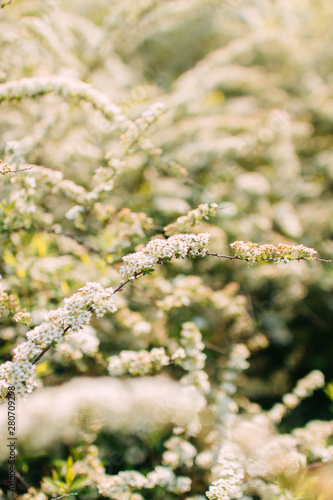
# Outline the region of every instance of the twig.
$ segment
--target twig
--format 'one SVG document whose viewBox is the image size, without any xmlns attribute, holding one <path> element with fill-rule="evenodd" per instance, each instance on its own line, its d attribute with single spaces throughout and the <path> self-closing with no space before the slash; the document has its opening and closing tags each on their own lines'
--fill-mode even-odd
<svg viewBox="0 0 333 500">
<path fill-rule="evenodd" d="M 240 259 L 240 257 L 236 256 L 231 256 L 223 255 L 216 253 L 214 253 L 207 251 L 206 250 L 205 255 L 212 256 L 220 258 L 223 258 L 231 260 L 236 260 L 234 259 L 243 260 L 250 260 L 248 259 Z"/>
<path fill-rule="evenodd" d="M 123 289 L 128 283 L 132 282 L 141 276 L 144 275 L 144 271 L 134 272 L 133 278 L 130 278 L 121 283 L 114 291 L 113 294 L 117 293 L 123 290 Z M 206 251 L 204 255 L 212 256 L 220 258 L 223 258 L 231 260 L 235 260 L 250 261 L 250 259 L 244 258 L 237 256 L 228 256 L 210 252 Z M 45 347 L 42 351 L 36 358 L 32 363 L 36 364 L 52 346 L 50 345 Z M 213 350 L 217 350 L 218 348 L 212 344 L 209 346 L 207 343 L 207 347 Z M 325 262 L 332 262 L 331 260 L 319 259 L 315 258 L 313 259 Z M 69 324 L 64 330 L 64 335 L 71 327 Z M 298 261 L 305 260 L 301 257 L 292 259 Z M 159 259 L 156 264 L 163 264 L 163 259 Z M 268 258 L 266 259 L 262 259 L 262 261 L 271 261 L 274 259 Z"/>
<path fill-rule="evenodd" d="M 205 341 L 203 341 L 204 344 L 206 348 L 212 350 L 221 354 L 226 354 L 227 351 L 225 349 L 221 348 L 218 346 L 209 342 Z"/>
<path fill-rule="evenodd" d="M 51 343 L 49 346 L 45 347 L 32 363 L 33 365 L 37 363 L 51 347 Z"/>
<path fill-rule="evenodd" d="M 35 359 L 32 363 L 34 365 L 50 350 L 52 343 L 44 348 L 43 349 Z M 123 287 L 127 284 L 133 280 L 128 279 L 122 283 L 115 289 L 113 293 L 116 293 L 122 291 Z M 66 332 L 70 330 L 71 326 L 69 324 L 64 330 L 63 334 L 64 336 Z M 135 273 L 135 278 L 133 279 L 136 279 L 141 275 L 144 273 L 141 271 L 137 273 Z M 92 312 L 91 308 L 90 311 Z"/>
<path fill-rule="evenodd" d="M 9 229 L 3 230 L 9 233 L 12 232 L 19 232 L 24 231 L 29 232 L 33 230 L 39 232 L 43 232 L 63 236 L 73 240 L 80 245 L 87 249 L 91 253 L 98 255 L 103 256 L 103 253 L 99 250 L 93 247 L 82 240 L 76 236 L 70 233 L 63 231 L 58 231 L 52 228 L 40 227 L 36 227 L 32 226 L 29 228 L 24 227 L 20 227 Z"/>
<path fill-rule="evenodd" d="M 15 170 L 12 170 L 8 173 L 15 173 L 25 171 L 30 170 L 34 167 L 31 166 L 31 167 L 24 168 Z"/>
<path fill-rule="evenodd" d="M 88 244 L 74 235 L 70 233 L 63 231 L 58 231 L 54 229 L 50 228 L 40 227 L 36 227 L 36 231 L 49 233 L 50 234 L 54 234 L 66 237 L 71 239 L 75 241 L 80 245 L 87 249 L 90 252 L 98 255 L 102 255 L 102 252 Z"/>
<path fill-rule="evenodd" d="M 5 175 L 13 173 L 15 174 L 16 173 L 28 170 L 30 170 L 34 167 L 29 167 L 20 169 L 15 170 L 11 170 L 3 171 L 2 170 L 1 175 Z M 7 166 L 6 164 L 5 167 Z"/>
<path fill-rule="evenodd" d="M 30 486 L 21 475 L 18 471 L 15 471 L 15 475 L 27 490 L 31 487 Z"/>
<path fill-rule="evenodd" d="M 35 359 L 32 363 L 33 365 L 37 363 L 51 347 L 52 344 L 46 346 Z M 64 330 L 63 335 L 71 328 L 69 324 Z"/>
<path fill-rule="evenodd" d="M 44 348 L 32 363 L 32 364 L 36 364 L 44 355 L 51 347 L 51 343 L 50 345 Z M 120 292 L 128 283 L 133 282 L 133 279 L 127 279 L 127 280 L 123 282 L 114 290 L 113 294 Z M 144 274 L 143 270 L 138 272 L 134 273 L 134 280 L 143 275 Z M 71 327 L 69 324 L 64 330 L 63 335 L 68 331 L 69 331 Z M 163 259 L 159 259 L 156 264 L 161 264 L 163 263 Z M 92 309 L 88 309 L 91 311 L 92 313 Z"/>
<path fill-rule="evenodd" d="M 213 253 L 206 250 L 205 255 L 209 256 L 213 256 L 218 258 L 222 258 L 232 260 L 239 260 L 244 261 L 251 262 L 253 261 L 249 258 L 245 258 L 237 256 L 232 256 L 222 255 L 217 253 Z M 333 260 L 328 260 L 315 257 L 314 256 L 312 260 L 314 260 L 322 262 L 331 263 L 332 261 Z M 291 261 L 295 261 L 308 260 L 303 257 L 294 257 L 290 259 L 290 263 Z M 264 258 L 257 262 L 271 261 L 275 260 L 272 258 Z"/>
</svg>

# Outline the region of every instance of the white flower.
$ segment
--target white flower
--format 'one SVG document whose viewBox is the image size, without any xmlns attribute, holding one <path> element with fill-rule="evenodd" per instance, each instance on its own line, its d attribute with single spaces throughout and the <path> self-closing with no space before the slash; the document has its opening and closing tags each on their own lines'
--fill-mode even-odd
<svg viewBox="0 0 333 500">
<path fill-rule="evenodd" d="M 135 351 L 121 351 L 119 356 L 113 356 L 109 358 L 109 365 L 108 369 L 110 374 L 114 376 L 119 376 L 128 373 L 134 375 L 144 375 L 161 370 L 163 366 L 167 366 L 171 360 L 166 354 L 164 348 L 153 348 L 151 351 L 141 350 L 137 352 Z"/>
<path fill-rule="evenodd" d="M 123 280 L 134 279 L 137 275 L 154 267 L 157 262 L 161 262 L 165 259 L 178 258 L 183 258 L 187 256 L 193 257 L 205 255 L 205 248 L 209 241 L 209 233 L 202 233 L 197 235 L 191 234 L 177 234 L 165 240 L 161 239 L 155 239 L 149 242 L 144 249 L 123 257 L 123 264 L 118 272 Z"/>
<path fill-rule="evenodd" d="M 277 247 L 271 244 L 260 245 L 251 242 L 245 243 L 242 241 L 236 241 L 229 246 L 235 249 L 236 256 L 251 263 L 260 262 L 263 260 L 272 260 L 277 264 L 281 263 L 285 264 L 291 261 L 301 259 L 310 261 L 314 259 L 314 254 L 317 253 L 313 248 L 309 248 L 302 245 L 293 245 L 279 244 Z"/>
<path fill-rule="evenodd" d="M 3 378 L 2 388 L 6 388 L 10 385 L 16 385 L 16 395 L 20 397 L 32 391 L 36 384 L 35 379 L 35 366 L 33 362 L 36 357 L 41 351 L 41 349 L 46 347 L 53 343 L 57 343 L 64 337 L 66 332 L 76 332 L 81 329 L 81 325 L 85 325 L 89 324 L 92 314 L 89 309 L 93 310 L 97 317 L 101 317 L 108 312 L 115 312 L 117 309 L 112 297 L 114 292 L 112 288 L 104 288 L 98 283 L 87 282 L 85 286 L 80 289 L 72 296 L 64 300 L 64 307 L 51 311 L 46 315 L 45 322 L 31 330 L 27 334 L 27 342 L 21 344 L 14 349 L 14 362 L 9 362 L 0 366 L 0 374 Z M 164 362 L 156 354 L 156 364 Z"/>
</svg>

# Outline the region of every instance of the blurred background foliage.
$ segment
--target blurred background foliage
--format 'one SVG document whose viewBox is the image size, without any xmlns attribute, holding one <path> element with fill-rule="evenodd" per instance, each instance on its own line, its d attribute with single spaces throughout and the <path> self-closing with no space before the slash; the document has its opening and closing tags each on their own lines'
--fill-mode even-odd
<svg viewBox="0 0 333 500">
<path fill-rule="evenodd" d="M 15 222 L 17 227 L 44 226 L 67 231 L 108 254 L 112 265 L 68 239 L 32 230 L 9 232 L 1 221 L 1 251 L 0 271 L 7 285 L 33 315 L 33 323 L 38 325 L 47 309 L 55 307 L 88 280 L 115 286 L 121 257 L 163 231 L 163 227 L 201 203 L 218 203 L 217 216 L 201 224 L 198 230 L 212 233 L 211 250 L 231 255 L 228 245 L 236 240 L 307 245 L 316 249 L 320 257 L 330 259 L 333 251 L 333 79 L 333 4 L 328 0 L 157 0 L 71 0 L 16 0 L 0 12 L 1 83 L 28 77 L 69 77 L 91 84 L 109 96 L 133 121 L 158 100 L 165 105 L 165 111 L 147 131 L 143 140 L 122 148 L 118 131 L 86 103 L 75 104 L 56 95 L 1 104 L 0 129 L 1 157 L 8 162 L 43 165 L 90 191 L 95 169 L 114 165 L 114 188 L 92 208 L 85 207 L 80 218 L 65 217 L 74 202 L 63 194 L 52 191 L 46 182 L 40 191 L 37 210 L 29 215 L 22 213 Z M 207 342 L 207 354 L 212 373 L 219 358 L 215 347 L 227 350 L 232 342 L 249 342 L 260 331 L 268 338 L 268 347 L 253 354 L 249 370 L 242 375 L 241 386 L 244 395 L 268 408 L 295 385 L 295 381 L 313 369 L 321 369 L 329 382 L 332 378 L 333 266 L 319 262 L 248 266 L 243 263 L 208 258 L 170 263 L 128 289 L 117 314 L 92 324 L 98 333 L 99 351 L 102 355 L 163 344 L 166 337 L 177 336 L 182 322 L 195 320 Z M 37 368 L 46 385 L 58 384 L 80 374 L 99 375 L 104 373 L 96 351 L 82 357 L 79 346 L 55 351 Z M 304 403 L 281 424 L 284 431 L 316 418 L 329 419 L 332 415 L 332 401 L 323 391 Z M 12 344 L 23 341 L 26 328 L 2 317 L 1 354 L 3 361 L 10 359 Z M 5 177 L 0 187 L 1 198 L 8 200 L 11 189 L 23 189 L 25 172 L 13 184 Z M 174 294 L 179 289 L 179 303 L 155 307 L 154 303 Z M 38 458 L 32 458 L 29 466 L 33 483 L 39 466 Z M 140 322 L 141 330 L 133 336 L 133 324 Z M 122 442 L 111 445 L 122 450 Z"/>
</svg>

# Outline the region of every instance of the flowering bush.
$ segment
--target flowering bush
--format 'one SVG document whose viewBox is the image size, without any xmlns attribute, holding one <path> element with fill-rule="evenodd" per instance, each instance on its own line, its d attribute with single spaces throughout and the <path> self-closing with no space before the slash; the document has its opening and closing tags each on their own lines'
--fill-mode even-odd
<svg viewBox="0 0 333 500">
<path fill-rule="evenodd" d="M 76 496 L 81 499 L 150 500 L 167 499 L 318 500 L 332 495 L 333 423 L 326 397 L 321 389 L 333 376 L 329 354 L 331 350 L 332 268 L 331 169 L 331 112 L 330 47 L 332 32 L 326 25 L 333 8 L 323 1 L 281 4 L 256 0 L 246 4 L 240 0 L 163 0 L 77 2 L 4 0 L 0 2 L 1 44 L 0 95 L 2 137 L 0 147 L 0 236 L 1 242 L 0 277 L 0 399 L 0 499 L 38 500 Z M 324 389 L 333 400 L 332 383 Z"/>
</svg>

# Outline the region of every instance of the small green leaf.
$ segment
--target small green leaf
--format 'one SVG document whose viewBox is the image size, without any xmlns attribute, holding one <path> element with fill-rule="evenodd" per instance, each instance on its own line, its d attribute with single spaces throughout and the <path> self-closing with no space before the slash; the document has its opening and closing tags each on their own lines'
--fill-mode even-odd
<svg viewBox="0 0 333 500">
<path fill-rule="evenodd" d="M 64 492 L 63 486 L 63 483 L 60 483 L 59 485 L 58 481 L 53 480 L 47 477 L 44 477 L 42 481 L 46 484 L 56 492 L 54 493 L 61 494 Z"/>
<path fill-rule="evenodd" d="M 82 477 L 84 478 L 79 478 L 74 480 L 70 488 L 70 492 L 72 492 L 77 489 L 80 489 L 86 486 L 91 483 L 91 479 L 90 481 L 88 477 Z"/>
</svg>

